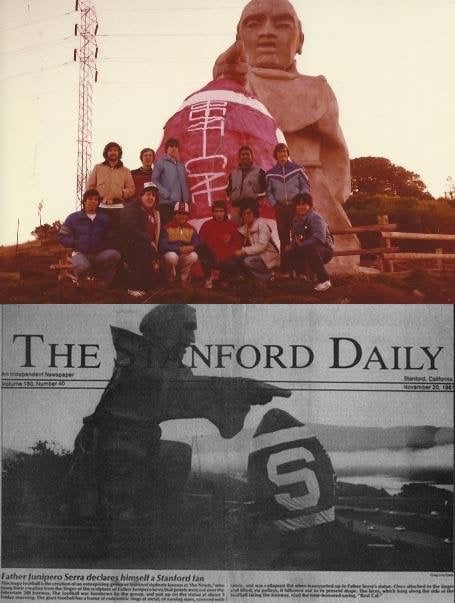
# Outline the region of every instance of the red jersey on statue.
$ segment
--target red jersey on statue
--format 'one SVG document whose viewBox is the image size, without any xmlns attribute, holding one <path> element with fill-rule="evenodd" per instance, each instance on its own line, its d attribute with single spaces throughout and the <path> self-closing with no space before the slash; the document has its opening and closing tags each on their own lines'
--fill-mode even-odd
<svg viewBox="0 0 455 603">
<path fill-rule="evenodd" d="M 284 142 L 284 137 L 266 108 L 257 98 L 235 82 L 228 80 L 216 80 L 188 97 L 175 115 L 170 118 L 165 126 L 163 140 L 157 152 L 157 157 L 164 155 L 164 141 L 170 138 L 177 138 L 180 142 L 180 159 L 185 163 L 192 200 L 190 215 L 191 219 L 205 219 L 212 216 L 211 208 L 212 202 L 218 199 L 226 200 L 226 189 L 228 181 L 228 175 L 238 164 L 238 151 L 241 145 L 249 145 L 253 152 L 255 164 L 266 170 L 274 165 L 273 150 L 277 142 Z M 264 217 L 274 217 L 273 209 L 266 206 Z"/>
</svg>

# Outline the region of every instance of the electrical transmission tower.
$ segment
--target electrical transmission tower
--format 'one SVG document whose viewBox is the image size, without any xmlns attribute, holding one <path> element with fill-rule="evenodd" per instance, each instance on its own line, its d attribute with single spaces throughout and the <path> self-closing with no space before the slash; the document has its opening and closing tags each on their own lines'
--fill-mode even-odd
<svg viewBox="0 0 455 603">
<path fill-rule="evenodd" d="M 80 12 L 80 25 L 76 24 L 74 33 L 80 37 L 80 50 L 74 49 L 74 62 L 79 58 L 79 96 L 78 129 L 77 182 L 77 198 L 76 207 L 81 207 L 85 185 L 91 169 L 92 149 L 92 99 L 93 85 L 97 80 L 96 60 L 98 52 L 96 41 L 96 36 L 98 28 L 95 6 L 93 0 L 76 0 L 75 10 Z"/>
</svg>

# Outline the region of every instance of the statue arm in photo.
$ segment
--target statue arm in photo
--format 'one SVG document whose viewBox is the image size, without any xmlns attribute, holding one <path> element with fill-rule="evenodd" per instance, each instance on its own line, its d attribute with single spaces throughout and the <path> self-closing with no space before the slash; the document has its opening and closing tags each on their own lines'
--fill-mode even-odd
<svg viewBox="0 0 455 603">
<path fill-rule="evenodd" d="M 213 68 L 213 79 L 227 79 L 232 80 L 243 86 L 245 86 L 247 80 L 248 66 L 244 50 L 244 45 L 242 41 L 238 40 L 233 44 L 223 53 L 217 58 Z"/>
<path fill-rule="evenodd" d="M 321 146 L 320 157 L 326 178 L 327 185 L 335 200 L 343 205 L 351 193 L 350 164 L 348 149 L 339 123 L 339 112 L 337 100 L 333 91 L 327 82 L 325 82 L 326 105 L 327 109 L 317 123 L 317 128 L 321 135 Z"/>
<path fill-rule="evenodd" d="M 210 421 L 217 427 L 224 438 L 231 438 L 241 430 L 246 416 L 252 405 L 266 405 L 276 396 L 291 397 L 292 391 L 249 378 L 239 378 L 195 376 L 189 367 L 181 366 L 172 366 L 166 362 L 151 364 L 151 358 L 157 359 L 156 350 L 142 337 L 129 331 L 111 326 L 114 344 L 117 354 L 115 375 L 105 392 L 98 408 L 117 413 L 127 411 L 130 416 L 134 414 L 161 422 L 167 420 L 189 418 L 204 418 Z"/>
<path fill-rule="evenodd" d="M 267 383 L 247 378 L 234 378 L 192 376 L 187 381 L 170 381 L 167 386 L 168 398 L 163 411 L 163 420 L 182 418 L 204 418 L 212 422 L 219 430 L 222 438 L 232 438 L 242 430 L 246 416 L 252 405 L 266 405 L 275 397 L 290 397 L 293 392 Z"/>
</svg>

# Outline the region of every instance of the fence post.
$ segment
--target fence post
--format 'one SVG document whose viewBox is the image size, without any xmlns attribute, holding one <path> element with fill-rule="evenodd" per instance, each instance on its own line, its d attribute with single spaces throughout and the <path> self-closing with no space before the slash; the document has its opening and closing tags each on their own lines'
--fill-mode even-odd
<svg viewBox="0 0 455 603">
<path fill-rule="evenodd" d="M 436 265 L 438 270 L 441 271 L 443 270 L 443 261 L 442 257 L 436 259 Z M 443 249 L 441 248 L 436 248 L 435 251 L 436 254 L 442 256 L 443 252 Z"/>
<path fill-rule="evenodd" d="M 386 272 L 393 272 L 394 267 L 393 262 L 389 260 L 385 260 L 382 256 L 379 256 L 378 262 L 380 270 Z M 388 215 L 377 215 L 377 223 L 380 225 L 389 225 L 389 220 Z M 384 238 L 380 232 L 381 236 L 380 241 L 382 246 L 387 248 L 391 247 L 391 240 L 388 238 Z"/>
</svg>

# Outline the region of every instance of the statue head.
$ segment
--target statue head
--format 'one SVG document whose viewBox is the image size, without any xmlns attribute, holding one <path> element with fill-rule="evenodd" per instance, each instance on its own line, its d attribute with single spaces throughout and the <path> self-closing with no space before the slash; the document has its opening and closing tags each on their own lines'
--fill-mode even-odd
<svg viewBox="0 0 455 603">
<path fill-rule="evenodd" d="M 173 358 L 179 360 L 183 358 L 186 348 L 195 341 L 195 337 L 194 333 L 197 328 L 196 311 L 193 307 L 183 304 L 158 305 L 145 315 L 140 323 L 139 328 L 146 340 L 155 345 L 165 350 Z"/>
<path fill-rule="evenodd" d="M 251 0 L 243 9 L 237 29 L 237 40 L 242 40 L 244 44 L 247 63 L 254 67 L 288 70 L 293 66 L 296 53 L 301 54 L 303 45 L 304 37 L 301 24 L 294 8 L 288 0 Z"/>
</svg>

